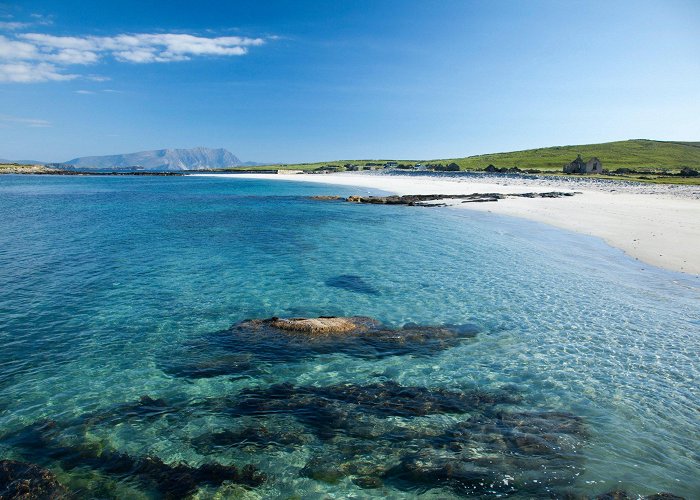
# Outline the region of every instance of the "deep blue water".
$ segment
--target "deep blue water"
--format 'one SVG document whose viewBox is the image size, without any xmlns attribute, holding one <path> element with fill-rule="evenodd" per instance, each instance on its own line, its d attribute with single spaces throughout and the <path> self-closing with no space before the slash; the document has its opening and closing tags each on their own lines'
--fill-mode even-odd
<svg viewBox="0 0 700 500">
<path fill-rule="evenodd" d="M 312 194 L 355 194 L 358 189 L 268 181 L 203 177 L 61 177 L 0 175 L 0 457 L 29 461 L 49 468 L 80 497 L 159 498 L 169 489 L 133 463 L 154 456 L 168 464 L 253 464 L 268 477 L 260 487 L 198 482 L 197 497 L 324 498 L 510 496 L 521 498 L 572 493 L 591 496 L 619 487 L 637 496 L 666 490 L 690 498 L 700 497 L 699 413 L 700 293 L 697 279 L 644 266 L 598 240 L 517 219 L 456 209 L 361 205 L 307 199 Z M 437 347 L 418 345 L 382 352 L 338 345 L 279 344 L 274 338 L 238 337 L 226 329 L 244 319 L 318 315 L 369 316 L 396 330 L 408 323 L 433 326 L 462 325 L 477 336 Z M 399 392 L 404 402 L 429 397 L 433 406 L 413 415 L 393 403 Z M 486 396 L 468 409 L 446 409 L 447 402 L 476 392 Z M 130 468 L 105 467 L 106 456 L 130 457 Z"/>
</svg>

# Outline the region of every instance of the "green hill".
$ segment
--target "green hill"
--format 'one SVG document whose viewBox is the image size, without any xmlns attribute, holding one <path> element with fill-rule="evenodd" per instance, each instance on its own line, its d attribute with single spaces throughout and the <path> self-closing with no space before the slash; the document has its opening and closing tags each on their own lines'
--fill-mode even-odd
<svg viewBox="0 0 700 500">
<path fill-rule="evenodd" d="M 681 177 L 677 175 L 684 166 L 700 172 L 700 142 L 660 141 L 637 139 L 597 144 L 558 146 L 511 152 L 487 154 L 460 158 L 427 159 L 419 160 L 393 160 L 410 166 L 417 163 L 446 165 L 450 163 L 457 163 L 461 170 L 482 171 L 490 164 L 498 168 L 517 167 L 522 170 L 535 170 L 546 174 L 563 175 L 562 168 L 580 154 L 585 161 L 594 156 L 600 159 L 605 170 L 612 172 L 620 168 L 631 169 L 630 173 L 613 175 L 604 174 L 600 177 L 658 183 L 689 184 L 700 185 L 700 176 L 692 177 Z M 285 169 L 313 170 L 331 166 L 343 171 L 346 164 L 363 165 L 370 163 L 374 165 L 383 165 L 387 160 L 348 160 L 298 164 L 282 164 L 256 167 L 260 169 L 280 168 Z"/>
<path fill-rule="evenodd" d="M 698 170 L 700 166 L 700 142 L 670 142 L 639 139 L 598 144 L 563 146 L 559 146 L 512 152 L 481 155 L 455 159 L 437 160 L 443 162 L 456 162 L 462 169 L 473 170 L 481 170 L 490 164 L 499 167 L 517 167 L 523 169 L 532 169 L 561 171 L 563 166 L 569 163 L 579 154 L 586 160 L 594 155 L 601 160 L 605 169 L 610 171 L 620 168 L 628 168 L 640 171 L 652 171 L 667 170 L 675 173 L 685 166 Z"/>
</svg>

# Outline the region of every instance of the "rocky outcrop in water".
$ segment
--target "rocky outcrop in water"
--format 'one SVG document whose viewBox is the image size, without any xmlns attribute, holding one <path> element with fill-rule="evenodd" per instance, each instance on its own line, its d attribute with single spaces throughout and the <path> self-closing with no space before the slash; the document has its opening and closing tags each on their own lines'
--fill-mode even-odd
<svg viewBox="0 0 700 500">
<path fill-rule="evenodd" d="M 0 500 L 58 500 L 70 498 L 65 487 L 59 483 L 55 475 L 51 472 L 36 465 L 13 460 L 0 460 Z"/>
<path fill-rule="evenodd" d="M 307 318 L 283 318 L 273 317 L 273 318 L 261 320 L 249 320 L 244 322 L 239 325 L 240 328 L 246 328 L 255 329 L 265 327 L 281 330 L 287 332 L 291 332 L 315 335 L 332 334 L 345 334 L 351 332 L 357 333 L 365 331 L 371 326 L 374 326 L 375 322 L 369 318 L 361 317 L 329 317 Z"/>
<path fill-rule="evenodd" d="M 433 207 L 446 205 L 440 201 L 455 200 L 462 200 L 462 203 L 483 202 L 495 202 L 502 199 L 519 197 L 532 198 L 558 198 L 574 196 L 578 192 L 569 192 L 553 191 L 551 192 L 507 193 L 479 193 L 450 195 L 442 194 L 429 194 L 377 196 L 365 196 L 355 195 L 345 198 L 345 201 L 354 203 L 369 204 L 403 205 Z M 311 199 L 324 200 L 338 200 L 342 197 L 327 196 L 316 196 Z"/>
<path fill-rule="evenodd" d="M 191 378 L 203 378 L 225 375 L 252 375 L 268 364 L 299 362 L 314 356 L 337 353 L 359 358 L 369 359 L 400 355 L 426 356 L 457 345 L 466 340 L 475 337 L 480 329 L 475 324 L 431 326 L 408 324 L 398 329 L 388 329 L 372 318 L 358 317 L 283 318 L 255 319 L 241 322 L 224 331 L 216 332 L 187 344 L 180 346 L 178 353 L 165 355 L 160 363 L 162 369 L 172 375 Z"/>
</svg>

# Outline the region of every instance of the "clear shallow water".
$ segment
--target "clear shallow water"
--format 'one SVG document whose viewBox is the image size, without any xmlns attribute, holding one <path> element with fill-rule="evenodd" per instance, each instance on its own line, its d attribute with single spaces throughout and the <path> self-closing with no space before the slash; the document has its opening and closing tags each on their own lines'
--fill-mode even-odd
<svg viewBox="0 0 700 500">
<path fill-rule="evenodd" d="M 247 494 L 265 497 L 450 497 L 468 493 L 490 496 L 498 487 L 462 491 L 450 482 L 399 481 L 385 471 L 416 452 L 424 462 L 454 457 L 438 437 L 471 418 L 496 422 L 500 413 L 566 412 L 579 418 L 586 430 L 574 437 L 573 458 L 563 461 L 564 482 L 537 489 L 555 463 L 543 459 L 523 474 L 517 462 L 497 463 L 498 479 L 517 483 L 514 496 L 526 498 L 548 491 L 595 495 L 619 486 L 636 495 L 667 491 L 691 498 L 700 496 L 699 415 L 700 294 L 697 280 L 643 266 L 599 241 L 530 222 L 461 210 L 359 205 L 308 200 L 310 194 L 354 194 L 357 189 L 289 183 L 200 177 L 174 178 L 0 177 L 0 439 L 1 456 L 41 462 L 83 496 L 156 498 L 164 493 L 140 476 L 107 471 L 93 462 L 65 460 L 66 449 L 109 450 L 135 457 L 156 456 L 165 462 L 255 464 L 269 479 Z M 222 332 L 243 319 L 275 316 L 366 315 L 397 329 L 406 323 L 471 325 L 479 334 L 440 351 L 363 357 L 339 351 L 274 360 L 246 356 L 243 370 L 224 369 L 219 376 L 193 376 L 192 362 L 235 365 L 240 348 Z M 347 418 L 371 429 L 368 436 L 348 425 L 332 428 L 332 438 L 319 432 L 318 398 L 303 411 L 273 411 L 256 416 L 240 412 L 240 391 L 264 391 L 285 382 L 305 388 L 371 387 L 393 383 L 436 391 L 509 393 L 514 399 L 469 412 L 439 412 L 415 417 L 381 412 L 369 404 Z M 216 443 L 211 435 L 264 427 L 274 436 L 262 444 Z M 47 420 L 56 421 L 50 454 L 29 438 L 27 430 Z M 357 462 L 386 474 L 379 489 L 361 489 Z M 195 494 L 201 497 L 241 495 L 240 486 L 204 486 Z M 146 395 L 168 402 L 149 413 L 123 407 Z M 367 288 L 328 286 L 344 275 L 358 276 Z M 468 445 L 473 457 L 491 450 L 480 433 Z M 346 472 L 331 477 L 318 463 Z M 400 429 L 410 437 L 390 439 Z"/>
</svg>

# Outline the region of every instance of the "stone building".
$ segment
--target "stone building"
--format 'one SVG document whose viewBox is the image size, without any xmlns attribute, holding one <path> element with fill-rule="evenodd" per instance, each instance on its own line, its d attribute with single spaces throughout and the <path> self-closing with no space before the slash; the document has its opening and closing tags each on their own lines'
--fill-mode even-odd
<svg viewBox="0 0 700 500">
<path fill-rule="evenodd" d="M 602 173 L 602 162 L 597 157 L 593 157 L 586 162 L 583 161 L 579 154 L 576 159 L 563 168 L 563 173 L 577 173 L 581 174 L 594 173 L 598 174 Z"/>
</svg>

